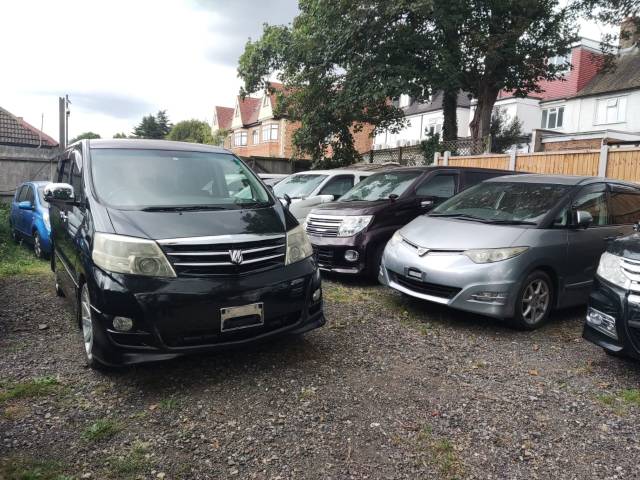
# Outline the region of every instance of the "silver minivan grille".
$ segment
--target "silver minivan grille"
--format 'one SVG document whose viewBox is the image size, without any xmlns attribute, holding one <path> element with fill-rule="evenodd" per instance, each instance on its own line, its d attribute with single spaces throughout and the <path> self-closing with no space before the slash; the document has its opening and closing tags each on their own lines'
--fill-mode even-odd
<svg viewBox="0 0 640 480">
<path fill-rule="evenodd" d="M 231 242 L 229 236 L 211 237 L 200 237 L 180 239 L 160 240 L 158 242 L 179 276 L 241 275 L 283 266 L 285 261 L 286 249 L 286 239 L 284 235 L 238 235 L 233 238 L 239 240 Z"/>
<path fill-rule="evenodd" d="M 325 215 L 308 215 L 306 222 L 306 230 L 308 234 L 317 236 L 332 237 L 336 237 L 344 217 Z"/>
</svg>

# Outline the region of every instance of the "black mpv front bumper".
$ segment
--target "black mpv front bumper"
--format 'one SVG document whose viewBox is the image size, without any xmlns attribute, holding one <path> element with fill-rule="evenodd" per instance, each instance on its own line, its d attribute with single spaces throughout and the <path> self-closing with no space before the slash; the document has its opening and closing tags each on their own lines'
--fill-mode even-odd
<svg viewBox="0 0 640 480">
<path fill-rule="evenodd" d="M 325 324 L 322 306 L 322 296 L 314 302 L 312 294 L 321 287 L 319 274 L 313 257 L 289 266 L 241 276 L 150 278 L 108 273 L 94 267 L 89 285 L 94 320 L 96 345 L 95 356 L 101 362 L 108 365 L 120 365 L 174 358 L 183 355 L 220 350 L 263 341 L 279 335 L 304 333 Z M 264 324 L 232 331 L 221 332 L 221 309 L 261 302 L 264 306 Z M 112 322 L 116 316 L 132 318 L 134 326 L 130 332 L 117 331 Z"/>
<path fill-rule="evenodd" d="M 583 338 L 615 354 L 624 354 L 640 360 L 640 296 L 635 295 L 596 276 L 589 300 L 589 307 L 615 318 L 617 339 L 603 333 L 595 328 L 586 321 L 583 332 Z"/>
</svg>

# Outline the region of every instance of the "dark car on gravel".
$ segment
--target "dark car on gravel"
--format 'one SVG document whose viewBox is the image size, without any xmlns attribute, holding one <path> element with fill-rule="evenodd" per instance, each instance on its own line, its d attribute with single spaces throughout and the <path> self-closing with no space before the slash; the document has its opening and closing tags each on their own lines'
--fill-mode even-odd
<svg viewBox="0 0 640 480">
<path fill-rule="evenodd" d="M 640 234 L 636 233 L 617 239 L 610 243 L 605 253 L 601 256 L 590 297 L 583 334 L 584 338 L 601 347 L 609 354 L 616 356 L 627 356 L 640 359 Z M 640 205 L 635 205 L 634 213 L 636 220 L 640 215 Z"/>
<path fill-rule="evenodd" d="M 464 189 L 491 178 L 516 173 L 511 171 L 477 168 L 449 167 L 403 167 L 371 175 L 343 195 L 340 200 L 319 206 L 311 211 L 306 220 L 306 230 L 316 253 L 320 269 L 343 274 L 364 274 L 377 279 L 381 258 L 385 245 L 395 231 Z"/>
<path fill-rule="evenodd" d="M 224 149 L 199 144 L 143 140 L 84 140 L 69 147 L 60 157 L 54 183 L 47 185 L 44 195 L 51 205 L 53 253 L 51 263 L 55 275 L 57 292 L 70 299 L 82 330 L 87 361 L 90 366 L 127 364 L 243 345 L 287 333 L 300 334 L 324 325 L 320 278 L 307 235 L 297 221 L 240 159 Z M 240 181 L 244 188 L 233 187 Z"/>
</svg>

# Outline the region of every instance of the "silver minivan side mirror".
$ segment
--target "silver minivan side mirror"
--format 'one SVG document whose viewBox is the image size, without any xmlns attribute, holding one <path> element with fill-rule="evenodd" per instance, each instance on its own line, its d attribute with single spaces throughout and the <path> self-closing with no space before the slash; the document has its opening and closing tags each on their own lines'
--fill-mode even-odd
<svg viewBox="0 0 640 480">
<path fill-rule="evenodd" d="M 67 202 L 72 201 L 75 199 L 73 187 L 69 184 L 63 183 L 50 183 L 45 186 L 44 191 L 44 197 L 46 201 L 60 201 Z"/>
<path fill-rule="evenodd" d="M 589 227 L 593 221 L 593 217 L 589 212 L 582 210 L 578 210 L 576 213 L 576 224 L 577 228 L 583 228 L 585 229 Z"/>
</svg>

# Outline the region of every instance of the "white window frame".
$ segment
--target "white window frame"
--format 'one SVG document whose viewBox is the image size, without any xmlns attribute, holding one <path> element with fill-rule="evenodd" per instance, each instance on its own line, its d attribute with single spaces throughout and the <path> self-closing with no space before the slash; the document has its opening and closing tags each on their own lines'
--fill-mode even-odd
<svg viewBox="0 0 640 480">
<path fill-rule="evenodd" d="M 262 126 L 262 142 L 264 143 L 278 141 L 279 135 L 279 124 L 275 123 L 271 124 L 267 124 Z"/>
<path fill-rule="evenodd" d="M 551 130 L 562 128 L 564 124 L 565 105 L 559 105 L 542 109 L 542 124 L 541 128 Z M 550 122 L 548 121 L 553 113 L 555 116 L 555 126 L 549 126 Z M 558 115 L 561 110 L 562 112 L 562 123 L 558 124 Z M 546 111 L 546 117 L 544 116 Z"/>
<path fill-rule="evenodd" d="M 557 65 L 555 66 L 561 65 L 572 64 L 572 52 L 570 52 L 565 55 L 557 55 L 549 58 L 547 63 L 551 65 Z M 561 74 L 565 74 L 571 71 L 571 67 L 566 67 L 558 72 Z"/>
<path fill-rule="evenodd" d="M 270 140 L 273 141 L 277 141 L 279 137 L 279 125 L 277 124 L 271 124 L 270 133 Z"/>
<path fill-rule="evenodd" d="M 234 133 L 234 146 L 239 147 L 243 146 L 247 146 L 247 132 L 245 131 L 238 131 Z"/>
<path fill-rule="evenodd" d="M 626 122 L 627 108 L 627 95 L 615 96 L 598 98 L 595 100 L 594 113 L 594 125 L 607 125 L 611 124 L 624 123 Z M 601 104 L 605 110 L 604 111 L 604 118 L 600 120 L 599 115 Z M 615 118 L 610 119 L 609 117 L 610 109 L 615 109 Z"/>
<path fill-rule="evenodd" d="M 270 101 L 270 97 L 267 95 L 265 95 L 263 99 L 263 104 L 262 102 L 263 107 L 267 107 L 269 105 Z"/>
<path fill-rule="evenodd" d="M 258 128 L 257 128 L 252 131 L 252 143 L 255 145 L 260 143 L 260 133 Z"/>
</svg>

